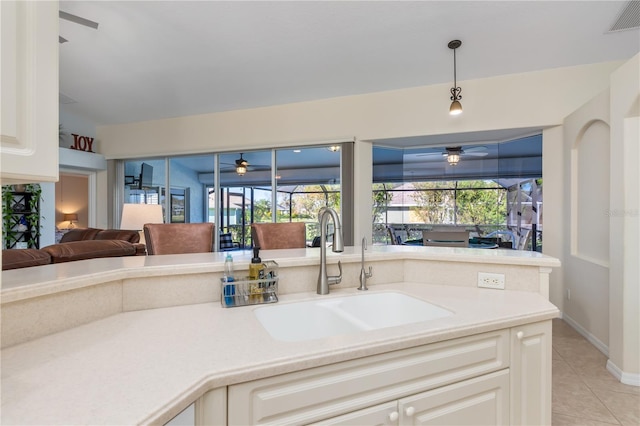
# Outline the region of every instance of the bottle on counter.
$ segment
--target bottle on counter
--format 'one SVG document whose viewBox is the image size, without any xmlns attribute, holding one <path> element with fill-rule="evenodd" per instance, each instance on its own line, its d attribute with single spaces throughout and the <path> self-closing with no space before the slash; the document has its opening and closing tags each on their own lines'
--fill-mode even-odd
<svg viewBox="0 0 640 426">
<path fill-rule="evenodd" d="M 259 255 L 260 247 L 253 247 L 253 257 L 249 266 L 249 280 L 253 281 L 260 280 L 264 278 L 264 266 Z M 258 303 L 262 301 L 263 293 L 263 287 L 262 283 L 251 283 L 250 287 L 250 291 L 251 299 L 254 303 Z"/>
<path fill-rule="evenodd" d="M 228 306 L 234 306 L 235 285 L 230 283 L 234 281 L 234 272 L 233 259 L 230 253 L 226 255 L 224 266 L 224 274 L 223 278 L 224 284 L 224 294 L 225 304 Z"/>
</svg>

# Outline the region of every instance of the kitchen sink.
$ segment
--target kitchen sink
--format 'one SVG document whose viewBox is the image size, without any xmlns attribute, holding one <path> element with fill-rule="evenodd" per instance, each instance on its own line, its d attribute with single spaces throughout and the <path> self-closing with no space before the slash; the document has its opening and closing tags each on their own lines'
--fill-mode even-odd
<svg viewBox="0 0 640 426">
<path fill-rule="evenodd" d="M 254 313 L 257 319 L 274 339 L 282 341 L 303 341 L 338 335 L 378 329 L 432 320 L 453 315 L 451 311 L 402 293 L 394 292 L 380 292 L 338 297 L 330 297 L 314 300 L 286 303 L 255 308 Z"/>
</svg>

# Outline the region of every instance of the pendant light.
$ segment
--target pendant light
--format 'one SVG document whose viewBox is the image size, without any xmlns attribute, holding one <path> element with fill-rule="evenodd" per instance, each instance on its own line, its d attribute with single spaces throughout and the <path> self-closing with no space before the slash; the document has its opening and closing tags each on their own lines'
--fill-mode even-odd
<svg viewBox="0 0 640 426">
<path fill-rule="evenodd" d="M 458 115 L 462 113 L 462 106 L 460 102 L 461 98 L 461 88 L 457 86 L 456 65 L 456 49 L 460 47 L 462 43 L 460 40 L 453 40 L 448 43 L 448 47 L 453 50 L 454 56 L 454 86 L 450 90 L 451 94 L 450 98 L 452 102 L 449 111 L 450 115 Z"/>
</svg>

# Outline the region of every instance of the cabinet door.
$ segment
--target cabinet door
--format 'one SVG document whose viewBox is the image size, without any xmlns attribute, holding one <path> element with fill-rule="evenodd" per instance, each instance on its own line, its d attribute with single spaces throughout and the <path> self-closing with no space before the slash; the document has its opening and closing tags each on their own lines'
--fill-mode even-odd
<svg viewBox="0 0 640 426">
<path fill-rule="evenodd" d="M 398 425 L 399 414 L 396 400 L 388 403 L 378 405 L 361 410 L 328 419 L 311 425 L 329 425 L 333 426 L 338 425 L 348 426 L 359 425 L 382 426 L 394 426 Z"/>
<path fill-rule="evenodd" d="M 514 327 L 511 331 L 511 408 L 511 423 L 523 425 L 551 425 L 551 320 L 518 327 Z"/>
<path fill-rule="evenodd" d="M 3 184 L 54 181 L 58 180 L 58 107 L 58 1 L 10 1 L 2 0 L 0 4 L 0 30 L 2 77 L 0 81 L 1 102 L 0 115 L 0 156 L 1 160 L 0 177 Z"/>
<path fill-rule="evenodd" d="M 305 424 L 345 414 L 453 383 L 508 367 L 509 330 L 501 330 L 358 359 L 229 386 L 228 391 L 228 425 L 249 425 L 270 424 L 274 425 Z"/>
<path fill-rule="evenodd" d="M 464 381 L 413 396 L 400 399 L 398 405 L 401 425 L 502 425 L 509 424 L 509 368 L 500 371 Z"/>
</svg>

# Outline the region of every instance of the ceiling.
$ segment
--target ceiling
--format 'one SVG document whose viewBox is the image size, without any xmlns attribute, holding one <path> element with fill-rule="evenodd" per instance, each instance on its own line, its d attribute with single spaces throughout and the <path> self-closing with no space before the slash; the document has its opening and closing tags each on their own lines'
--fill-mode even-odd
<svg viewBox="0 0 640 426">
<path fill-rule="evenodd" d="M 60 33 L 68 42 L 60 45 L 60 90 L 65 109 L 86 118 L 99 125 L 105 125 L 256 107 L 451 82 L 453 75 L 453 55 L 447 44 L 452 39 L 462 39 L 462 45 L 457 51 L 458 81 L 500 75 L 630 58 L 640 50 L 639 29 L 607 32 L 628 2 L 608 1 L 290 1 L 283 2 L 265 1 L 60 1 L 60 10 L 100 23 L 97 30 L 64 20 L 60 20 Z M 423 141 L 405 141 L 414 145 L 429 145 Z"/>
</svg>

